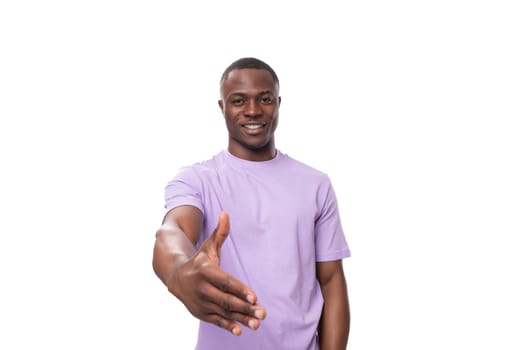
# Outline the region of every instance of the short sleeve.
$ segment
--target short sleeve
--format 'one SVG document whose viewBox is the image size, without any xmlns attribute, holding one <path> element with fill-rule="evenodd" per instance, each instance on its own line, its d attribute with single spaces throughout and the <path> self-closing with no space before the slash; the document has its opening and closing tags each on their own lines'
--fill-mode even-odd
<svg viewBox="0 0 525 350">
<path fill-rule="evenodd" d="M 336 195 L 329 179 L 323 186 L 325 189 L 322 203 L 320 213 L 316 219 L 315 228 L 316 259 L 318 262 L 325 261 L 331 261 L 345 258 L 351 255 L 343 230 L 339 213 Z"/>
<path fill-rule="evenodd" d="M 197 207 L 203 212 L 202 195 L 201 186 L 198 175 L 195 172 L 191 167 L 186 167 L 181 169 L 177 175 L 170 181 L 168 183 L 165 188 L 165 206 L 166 212 L 178 206 L 187 205 L 191 205 Z"/>
</svg>

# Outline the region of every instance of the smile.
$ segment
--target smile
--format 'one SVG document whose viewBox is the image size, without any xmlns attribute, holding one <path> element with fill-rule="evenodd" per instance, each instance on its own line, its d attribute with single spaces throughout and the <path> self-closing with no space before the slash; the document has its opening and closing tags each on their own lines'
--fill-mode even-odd
<svg viewBox="0 0 525 350">
<path fill-rule="evenodd" d="M 261 128 L 267 125 L 265 124 L 267 123 L 253 123 L 249 124 L 241 124 L 242 127 L 252 130 Z"/>
</svg>

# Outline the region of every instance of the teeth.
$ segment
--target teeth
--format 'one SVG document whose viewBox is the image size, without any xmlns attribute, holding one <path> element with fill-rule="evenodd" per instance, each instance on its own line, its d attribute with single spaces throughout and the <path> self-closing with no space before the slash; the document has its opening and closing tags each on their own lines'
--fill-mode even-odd
<svg viewBox="0 0 525 350">
<path fill-rule="evenodd" d="M 245 125 L 243 126 L 249 129 L 255 129 L 260 128 L 264 125 L 260 124 L 256 125 L 250 124 Z"/>
</svg>

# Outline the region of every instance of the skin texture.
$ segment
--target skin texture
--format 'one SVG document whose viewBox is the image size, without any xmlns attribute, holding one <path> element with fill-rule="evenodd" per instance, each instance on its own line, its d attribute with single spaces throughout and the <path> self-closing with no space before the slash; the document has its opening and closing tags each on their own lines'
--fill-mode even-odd
<svg viewBox="0 0 525 350">
<path fill-rule="evenodd" d="M 219 265 L 222 244 L 227 238 L 229 231 L 229 218 L 227 212 L 222 212 L 217 220 L 217 226 L 212 235 L 196 251 L 195 246 L 201 236 L 203 217 L 199 209 L 191 206 L 180 206 L 169 211 L 157 233 L 153 257 L 153 268 L 170 292 L 180 300 L 194 316 L 204 321 L 212 323 L 231 332 L 235 335 L 241 335 L 242 330 L 239 323 L 256 330 L 267 315 L 263 306 L 258 304 L 256 291 L 222 270 Z M 274 158 L 276 154 L 274 133 L 278 124 L 280 102 L 279 86 L 268 71 L 261 69 L 245 68 L 232 70 L 221 84 L 221 99 L 217 102 L 223 114 L 228 132 L 228 149 L 230 153 L 239 158 L 252 161 L 265 161 Z M 316 266 L 317 276 L 325 302 L 318 329 L 321 350 L 345 350 L 347 344 L 350 322 L 350 315 L 348 297 L 344 273 L 341 260 L 325 262 L 318 262 Z"/>
<path fill-rule="evenodd" d="M 215 231 L 201 246 L 198 251 L 194 247 L 201 233 L 203 219 L 200 210 L 191 206 L 180 206 L 169 211 L 158 231 L 154 249 L 153 267 L 157 275 L 167 286 L 169 291 L 179 299 L 195 317 L 214 324 L 230 331 L 235 335 L 239 335 L 243 332 L 238 322 L 255 330 L 260 326 L 260 320 L 264 319 L 266 315 L 265 309 L 256 303 L 257 298 L 255 292 L 219 267 L 221 246 L 228 236 L 229 230 L 229 218 L 226 212 L 221 213 Z"/>
<path fill-rule="evenodd" d="M 350 323 L 350 311 L 345 277 L 341 260 L 336 261 L 322 262 L 317 262 L 317 275 L 325 302 L 318 329 L 321 350 L 336 349 L 345 350 L 347 345 Z"/>
<path fill-rule="evenodd" d="M 238 69 L 231 72 L 221 86 L 221 98 L 218 102 L 225 120 L 229 135 L 228 151 L 239 158 L 254 161 L 263 161 L 272 159 L 276 154 L 274 134 L 277 127 L 281 100 L 279 96 L 279 86 L 273 79 L 270 73 L 265 70 L 257 69 Z M 249 124 L 262 126 L 254 130 L 246 129 Z"/>
</svg>

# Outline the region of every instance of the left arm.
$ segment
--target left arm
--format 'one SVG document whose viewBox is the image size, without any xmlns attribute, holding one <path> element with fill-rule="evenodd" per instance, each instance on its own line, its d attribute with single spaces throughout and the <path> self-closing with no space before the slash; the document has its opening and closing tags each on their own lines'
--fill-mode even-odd
<svg viewBox="0 0 525 350">
<path fill-rule="evenodd" d="M 324 300 L 324 304 L 322 313 L 318 328 L 321 350 L 345 350 L 347 345 L 350 325 L 350 311 L 345 277 L 341 259 L 336 261 L 318 262 L 316 266 L 317 270 L 317 277 L 319 281 Z"/>
</svg>

